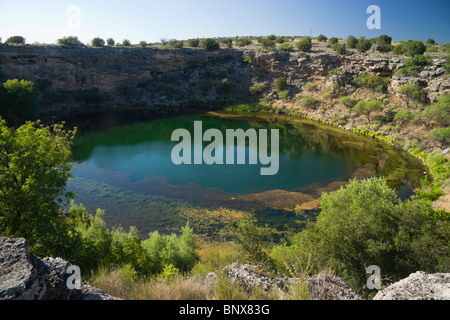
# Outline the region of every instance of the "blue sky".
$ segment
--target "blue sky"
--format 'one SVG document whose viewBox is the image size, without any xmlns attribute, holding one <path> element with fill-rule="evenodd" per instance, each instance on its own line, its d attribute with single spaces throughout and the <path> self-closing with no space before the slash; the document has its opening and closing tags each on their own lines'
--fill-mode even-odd
<svg viewBox="0 0 450 320">
<path fill-rule="evenodd" d="M 129 0 L 125 1 L 83 0 L 59 1 L 39 0 L 0 0 L 0 36 L 4 41 L 10 36 L 23 35 L 29 44 L 37 41 L 41 43 L 55 43 L 58 38 L 71 35 L 78 36 L 80 40 L 86 43 L 98 36 L 105 39 L 111 37 L 118 41 L 129 39 L 133 44 L 143 40 L 150 42 L 157 42 L 162 38 L 186 39 L 199 37 L 258 36 L 273 34 L 280 35 L 309 35 L 311 28 L 313 37 L 321 34 L 345 38 L 349 35 L 372 37 L 387 33 L 395 41 L 412 39 L 425 41 L 429 38 L 433 38 L 439 43 L 450 43 L 450 0 L 286 0 L 171 0 L 157 1 Z M 370 15 L 365 12 L 370 5 L 378 5 L 381 10 L 381 30 L 369 30 L 365 24 Z"/>
</svg>

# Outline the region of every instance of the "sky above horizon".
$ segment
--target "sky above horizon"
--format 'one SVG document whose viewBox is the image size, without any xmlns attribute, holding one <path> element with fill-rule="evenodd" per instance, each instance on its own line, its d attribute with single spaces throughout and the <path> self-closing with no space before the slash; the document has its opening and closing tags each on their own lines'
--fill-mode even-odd
<svg viewBox="0 0 450 320">
<path fill-rule="evenodd" d="M 128 39 L 133 43 L 138 43 L 142 40 L 149 42 L 159 42 L 161 38 L 185 40 L 192 38 L 281 35 L 292 36 L 300 36 L 325 34 L 328 38 L 333 37 L 346 38 L 350 35 L 373 38 L 385 33 L 395 40 L 426 40 L 433 37 L 438 43 L 450 43 L 450 0 L 430 0 L 426 1 L 412 0 L 313 0 L 229 0 L 225 1 L 209 0 L 179 0 L 151 1 L 130 0 L 126 1 L 82 0 L 40 0 L 0 0 L 0 36 L 4 41 L 11 36 L 20 35 L 26 38 L 27 43 L 56 43 L 57 39 L 70 35 L 77 36 L 83 43 L 89 43 L 94 37 L 112 38 L 119 42 Z M 371 15 L 366 12 L 369 5 L 377 5 L 381 10 L 381 29 L 368 30 L 366 22 Z"/>
</svg>

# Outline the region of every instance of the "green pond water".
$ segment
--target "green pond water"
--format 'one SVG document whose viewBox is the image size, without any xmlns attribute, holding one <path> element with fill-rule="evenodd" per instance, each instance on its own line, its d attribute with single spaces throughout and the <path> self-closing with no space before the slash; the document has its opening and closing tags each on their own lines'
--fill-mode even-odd
<svg viewBox="0 0 450 320">
<path fill-rule="evenodd" d="M 230 208 L 260 214 L 262 218 L 279 225 L 289 226 L 293 220 L 298 219 L 291 204 L 285 208 L 274 206 L 271 191 L 285 192 L 293 202 L 297 194 L 319 197 L 317 190 L 331 185 L 335 182 L 372 175 L 385 176 L 393 186 L 406 195 L 418 185 L 424 170 L 418 161 L 383 143 L 353 134 L 319 126 L 312 123 L 264 114 L 250 114 L 225 113 L 218 117 L 207 114 L 172 117 L 79 134 L 75 142 L 73 177 L 69 183 L 69 189 L 77 194 L 76 203 L 82 203 L 91 213 L 99 207 L 105 211 L 105 219 L 110 226 L 136 226 L 143 234 L 156 230 L 163 232 L 174 232 L 187 221 L 182 212 L 187 208 Z M 208 164 L 175 165 L 171 159 L 172 150 L 179 143 L 170 140 L 175 129 L 187 129 L 194 138 L 194 121 L 201 121 L 203 132 L 209 129 L 219 129 L 223 134 L 225 144 L 226 129 L 267 129 L 270 143 L 270 129 L 279 129 L 279 169 L 276 175 L 261 176 L 260 169 L 270 165 L 249 164 L 250 146 L 234 146 L 235 155 L 242 147 L 246 152 L 245 164 Z M 211 142 L 203 142 L 202 151 Z M 258 149 L 251 148 L 252 153 L 258 155 Z M 225 155 L 229 150 L 222 146 Z M 197 151 L 192 144 L 192 154 Z"/>
</svg>

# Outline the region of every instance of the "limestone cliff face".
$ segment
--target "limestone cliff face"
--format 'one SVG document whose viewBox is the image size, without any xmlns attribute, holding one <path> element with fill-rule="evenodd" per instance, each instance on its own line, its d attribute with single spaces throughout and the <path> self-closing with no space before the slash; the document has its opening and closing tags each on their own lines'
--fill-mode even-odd
<svg viewBox="0 0 450 320">
<path fill-rule="evenodd" d="M 392 76 L 391 89 L 394 94 L 403 83 L 415 83 L 421 85 L 431 101 L 435 100 L 439 94 L 450 92 L 450 82 L 444 74 L 444 59 L 433 59 L 432 65 L 428 66 L 416 77 L 402 77 L 393 75 L 393 71 L 403 66 L 405 57 L 396 57 L 385 55 L 358 55 L 344 56 L 326 53 L 272 52 L 229 50 L 208 51 L 188 48 L 168 50 L 157 50 L 150 48 L 127 48 L 111 47 L 95 48 L 85 47 L 63 48 L 55 46 L 16 46 L 0 45 L 0 78 L 15 78 L 31 80 L 39 84 L 43 93 L 40 103 L 44 110 L 72 110 L 82 106 L 180 106 L 187 106 L 248 101 L 255 98 L 249 94 L 249 89 L 255 81 L 266 83 L 264 95 L 270 94 L 275 80 L 282 76 L 287 79 L 292 93 L 300 93 L 306 83 L 327 77 L 323 85 L 336 84 L 345 88 L 349 94 L 356 89 L 352 81 L 361 72 L 371 72 L 383 76 Z M 336 75 L 329 77 L 329 71 L 340 68 Z M 247 56 L 251 57 L 252 63 L 247 63 L 242 60 Z"/>
</svg>

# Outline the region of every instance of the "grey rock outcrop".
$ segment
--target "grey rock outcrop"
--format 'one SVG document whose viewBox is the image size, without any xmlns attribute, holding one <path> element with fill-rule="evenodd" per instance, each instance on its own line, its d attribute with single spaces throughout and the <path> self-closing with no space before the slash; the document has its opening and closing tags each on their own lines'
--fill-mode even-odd
<svg viewBox="0 0 450 320">
<path fill-rule="evenodd" d="M 44 295 L 46 287 L 44 279 L 39 276 L 38 270 L 34 267 L 36 260 L 31 254 L 25 239 L 18 239 L 0 238 L 0 299 L 10 300 L 14 299 L 21 300 L 40 300 Z"/>
<path fill-rule="evenodd" d="M 399 281 L 380 291 L 375 295 L 374 300 L 450 300 L 450 273 L 442 273 L 430 274 L 420 271 L 410 275 L 406 278 Z"/>
<path fill-rule="evenodd" d="M 305 283 L 309 286 L 311 295 L 314 300 L 361 300 L 361 297 L 346 284 L 345 281 L 333 275 L 319 274 L 320 275 L 309 276 L 304 279 Z M 248 292 L 253 286 L 258 286 L 267 292 L 271 291 L 275 288 L 282 289 L 286 289 L 296 281 L 294 278 L 273 278 L 265 276 L 255 272 L 254 267 L 249 265 L 234 263 L 226 268 L 227 274 L 230 279 L 237 282 Z"/>
<path fill-rule="evenodd" d="M 117 298 L 107 295 L 99 289 L 91 287 L 87 283 L 82 283 L 80 289 L 68 289 L 67 282 L 70 276 L 66 269 L 72 265 L 68 262 L 59 258 L 47 258 L 41 259 L 35 256 L 30 252 L 29 247 L 25 239 L 21 238 L 4 238 L 0 237 L 0 300 L 116 300 Z"/>
</svg>

